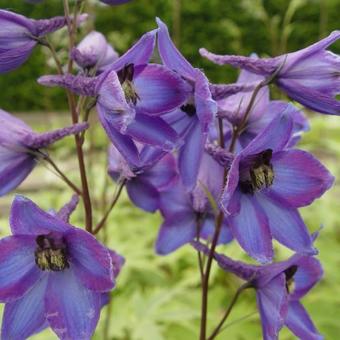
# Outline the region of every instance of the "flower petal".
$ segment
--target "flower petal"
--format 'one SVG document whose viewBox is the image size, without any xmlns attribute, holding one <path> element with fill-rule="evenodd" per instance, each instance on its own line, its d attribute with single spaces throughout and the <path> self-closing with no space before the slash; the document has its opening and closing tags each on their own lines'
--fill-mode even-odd
<svg viewBox="0 0 340 340">
<path fill-rule="evenodd" d="M 293 80 L 280 79 L 278 82 L 278 86 L 287 93 L 289 97 L 307 107 L 308 108 L 317 112 L 334 115 L 340 115 L 340 101 L 333 97 L 328 93 L 317 90 L 304 86 Z"/>
<path fill-rule="evenodd" d="M 201 227 L 200 233 L 200 237 L 201 237 L 207 240 L 212 240 L 215 230 L 215 218 L 213 216 L 205 218 L 204 222 Z M 227 225 L 226 221 L 223 222 L 218 241 L 218 244 L 226 244 L 233 240 L 233 236 L 229 225 Z"/>
<path fill-rule="evenodd" d="M 290 74 L 300 70 L 301 72 L 301 68 L 308 71 L 308 66 L 319 66 L 321 65 L 316 65 L 315 60 L 309 64 L 309 60 L 315 54 L 320 53 L 320 51 L 324 50 L 333 43 L 340 38 L 340 30 L 332 31 L 328 36 L 313 44 L 305 48 L 295 52 L 288 54 L 286 62 L 281 71 L 280 74 L 288 75 L 288 78 Z M 308 72 L 308 76 L 312 76 L 315 74 Z"/>
<path fill-rule="evenodd" d="M 307 152 L 300 150 L 288 150 L 274 154 L 271 161 L 274 169 L 274 180 L 270 190 L 271 193 L 276 196 L 277 200 L 285 202 L 293 207 L 302 207 L 310 204 L 332 186 L 334 178 L 326 168 L 315 158 Z"/>
<path fill-rule="evenodd" d="M 142 175 L 143 179 L 149 181 L 158 191 L 166 189 L 178 179 L 177 166 L 175 157 L 171 154 L 166 154 L 163 158 L 158 161 L 154 166 L 149 169 Z"/>
<path fill-rule="evenodd" d="M 28 42 L 33 39 L 28 35 L 34 31 L 34 25 L 33 21 L 19 14 L 9 11 L 4 10 L 0 10 L 0 45 L 1 49 L 11 49 L 19 47 Z"/>
<path fill-rule="evenodd" d="M 234 213 L 239 211 L 239 200 L 235 200 L 235 192 L 239 182 L 239 168 L 241 156 L 236 156 L 234 159 L 228 172 L 227 182 L 222 194 L 220 205 L 226 215 L 234 214 Z M 241 193 L 236 193 L 239 197 L 240 194 Z"/>
<path fill-rule="evenodd" d="M 284 323 L 288 308 L 288 298 L 287 294 L 286 285 L 285 275 L 283 273 L 278 276 L 272 280 L 265 286 L 257 290 L 257 296 L 256 294 L 258 308 L 260 312 L 262 325 L 263 337 L 265 339 L 278 339 L 278 334 Z"/>
<path fill-rule="evenodd" d="M 64 340 L 69 339 L 90 339 L 93 334 L 99 318 L 100 310 L 102 303 L 102 293 L 94 292 L 84 287 L 72 270 L 69 269 L 62 272 L 52 272 L 49 277 L 47 289 L 47 293 L 45 297 L 46 318 L 50 326 L 60 339 Z"/>
<path fill-rule="evenodd" d="M 26 61 L 30 56 L 36 44 L 36 41 L 30 41 L 24 45 L 16 48 L 14 49 L 8 50 L 0 53 L 0 73 L 6 73 L 17 68 L 26 62 Z"/>
<path fill-rule="evenodd" d="M 39 332 L 48 326 L 46 322 L 44 300 L 48 279 L 47 281 L 48 276 L 46 276 L 35 284 L 33 288 L 21 298 L 13 302 L 6 304 L 4 310 L 1 333 L 2 339 L 9 339 L 14 340 L 27 339 L 32 335 Z"/>
<path fill-rule="evenodd" d="M 294 108 L 290 106 L 287 106 L 286 110 L 277 115 L 253 140 L 241 153 L 243 157 L 249 155 L 253 155 L 261 152 L 265 150 L 270 149 L 274 152 L 281 151 L 286 145 L 289 141 L 291 137 L 293 130 L 293 123 L 292 118 L 290 113 Z"/>
<path fill-rule="evenodd" d="M 126 65 L 130 64 L 139 65 L 147 64 L 152 55 L 154 49 L 157 30 L 152 31 L 148 32 L 141 37 L 130 49 L 110 66 L 110 69 L 117 71 L 121 70 Z"/>
<path fill-rule="evenodd" d="M 217 104 L 212 98 L 211 93 L 209 87 L 209 82 L 207 78 L 204 73 L 197 69 L 195 80 L 195 91 L 194 95 L 197 115 L 202 127 L 202 132 L 207 133 L 213 122 L 215 116 L 217 112 Z"/>
<path fill-rule="evenodd" d="M 238 213 L 229 217 L 229 221 L 233 235 L 238 241 L 242 248 L 253 258 L 262 263 L 266 263 L 271 261 L 273 256 L 272 237 L 267 217 L 256 198 L 256 196 L 241 194 L 240 197 L 240 209 Z"/>
<path fill-rule="evenodd" d="M 167 218 L 173 216 L 179 213 L 181 214 L 184 213 L 188 214 L 193 213 L 193 209 L 191 200 L 190 195 L 185 189 L 182 184 L 181 181 L 177 181 L 174 185 L 170 187 L 166 190 L 160 192 L 160 208 L 162 215 Z"/>
<path fill-rule="evenodd" d="M 9 152 L 4 148 L 0 146 L 0 159 L 1 163 L 0 168 L 0 196 L 6 195 L 6 194 L 19 186 L 31 172 L 36 165 L 36 161 L 32 155 L 27 154 L 23 153 Z"/>
<path fill-rule="evenodd" d="M 320 281 L 323 275 L 323 271 L 322 267 L 320 263 L 316 258 L 312 257 L 303 257 L 298 260 L 296 264 L 298 268 L 294 276 L 294 289 L 292 293 L 291 291 L 290 298 L 292 300 L 298 300 L 308 293 L 309 290 L 319 281 Z"/>
<path fill-rule="evenodd" d="M 284 245 L 293 250 L 300 253 L 314 255 L 318 252 L 314 248 L 312 239 L 305 224 L 297 210 L 288 206 L 282 205 L 272 200 L 270 196 L 260 193 L 256 195 L 259 203 L 265 212 L 268 219 L 271 232 L 274 238 Z"/>
<path fill-rule="evenodd" d="M 190 129 L 190 128 L 193 123 L 193 121 L 197 119 L 196 117 L 190 117 L 184 112 L 180 109 L 178 109 L 162 115 L 162 119 L 163 119 L 176 131 L 178 135 L 182 137 L 186 135 Z"/>
<path fill-rule="evenodd" d="M 57 216 L 62 220 L 67 223 L 69 222 L 69 219 L 71 215 L 77 207 L 79 202 L 79 196 L 75 194 L 74 194 L 69 202 L 66 204 L 58 211 Z"/>
<path fill-rule="evenodd" d="M 5 302 L 10 302 L 19 298 L 20 298 L 29 291 L 38 280 L 42 277 L 43 273 L 35 264 L 35 255 L 34 253 L 36 248 L 35 237 L 26 235 L 19 235 L 17 236 L 12 236 L 6 237 L 0 240 L 0 301 Z"/>
<path fill-rule="evenodd" d="M 125 258 L 114 251 L 110 249 L 108 249 L 111 259 L 113 266 L 113 273 L 115 278 L 118 276 L 121 270 L 121 269 L 125 262 Z"/>
<path fill-rule="evenodd" d="M 183 245 L 191 241 L 195 238 L 197 234 L 197 230 L 195 214 L 185 213 L 179 213 L 168 218 L 166 218 L 162 225 L 160 230 L 158 236 L 156 243 L 156 250 L 157 254 L 162 255 L 166 255 L 174 251 Z"/>
<path fill-rule="evenodd" d="M 324 338 L 318 332 L 308 314 L 305 309 L 300 302 L 296 301 L 290 301 L 288 308 L 288 312 L 286 320 L 286 324 L 289 329 L 294 333 L 294 335 L 300 339 L 317 340 L 321 340 Z"/>
<path fill-rule="evenodd" d="M 139 98 L 136 105 L 138 112 L 150 114 L 158 114 L 170 111 L 184 104 L 191 91 L 191 87 L 176 73 L 162 65 L 152 64 L 140 65 L 134 68 L 134 76 L 133 83 Z"/>
<path fill-rule="evenodd" d="M 159 205 L 159 194 L 156 188 L 150 183 L 142 178 L 138 178 L 134 179 L 131 179 L 126 185 L 127 190 L 129 197 L 134 204 L 138 207 L 146 211 L 150 212 L 154 212 L 158 209 Z"/>
<path fill-rule="evenodd" d="M 195 75 L 196 71 L 190 64 L 181 54 L 175 46 L 170 37 L 167 26 L 158 18 L 156 18 L 157 23 L 159 27 L 158 32 L 158 48 L 163 64 L 172 70 L 177 71 L 180 75 L 190 79 L 195 79 Z"/>
<path fill-rule="evenodd" d="M 38 235 L 43 234 L 47 234 L 51 232 L 63 232 L 68 230 L 72 227 L 68 224 L 55 217 L 39 208 L 35 203 L 21 195 L 16 195 L 16 196 L 12 204 L 10 215 L 10 224 L 12 232 L 15 235 L 19 234 Z"/>
<path fill-rule="evenodd" d="M 179 170 L 184 186 L 189 190 L 191 190 L 195 187 L 201 161 L 207 136 L 207 135 L 203 133 L 201 126 L 196 118 L 195 118 L 186 136 L 184 145 L 180 148 L 178 160 L 178 164 Z"/>
<path fill-rule="evenodd" d="M 81 229 L 74 228 L 65 234 L 64 234 L 67 244 L 67 248 L 71 263 L 75 274 L 83 285 L 89 289 L 100 292 L 110 291 L 114 287 L 115 283 L 113 276 L 112 263 L 108 249 L 106 248 L 97 241 L 94 236 Z"/>
<path fill-rule="evenodd" d="M 126 134 L 140 142 L 143 143 L 159 147 L 167 151 L 172 151 L 177 144 L 178 136 L 176 132 L 162 119 L 158 117 L 152 116 L 154 117 L 143 114 L 140 113 L 136 115 L 135 120 L 128 125 L 126 132 Z"/>
<path fill-rule="evenodd" d="M 106 132 L 109 138 L 114 145 L 117 149 L 131 165 L 139 166 L 139 156 L 137 148 L 132 139 L 128 135 L 124 135 L 117 131 L 115 127 L 111 124 L 107 118 L 106 113 L 104 109 L 101 105 L 97 105 L 97 108 L 100 121 Z"/>
</svg>

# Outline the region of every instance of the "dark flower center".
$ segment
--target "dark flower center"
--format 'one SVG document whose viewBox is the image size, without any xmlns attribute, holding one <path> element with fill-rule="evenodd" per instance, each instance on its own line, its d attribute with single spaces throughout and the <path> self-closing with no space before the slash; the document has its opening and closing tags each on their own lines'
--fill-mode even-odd
<svg viewBox="0 0 340 340">
<path fill-rule="evenodd" d="M 293 265 L 284 271 L 285 276 L 286 280 L 286 287 L 288 294 L 292 289 L 293 291 L 294 280 L 293 278 L 295 274 L 297 271 L 298 267 L 297 265 Z"/>
<path fill-rule="evenodd" d="M 244 169 L 240 169 L 240 174 L 239 187 L 242 192 L 246 194 L 253 194 L 261 189 L 270 187 L 273 183 L 274 177 L 274 173 L 272 164 L 270 163 L 272 156 L 272 149 L 268 149 L 251 158 L 246 164 Z"/>
<path fill-rule="evenodd" d="M 123 90 L 127 102 L 129 103 L 133 103 L 133 105 L 136 105 L 138 100 L 140 100 L 140 98 L 137 93 L 134 86 L 133 82 L 134 70 L 134 64 L 130 63 L 132 64 L 127 64 L 123 69 L 119 70 L 117 74 Z"/>
<path fill-rule="evenodd" d="M 70 266 L 67 260 L 66 246 L 62 238 L 57 238 L 50 235 L 39 235 L 36 239 L 37 247 L 35 253 L 35 260 L 36 264 L 41 270 L 56 271 L 62 271 Z"/>
<path fill-rule="evenodd" d="M 184 112 L 190 117 L 191 117 L 195 115 L 196 115 L 196 108 L 194 104 L 188 103 L 189 104 L 185 104 L 180 107 L 180 109 Z"/>
</svg>

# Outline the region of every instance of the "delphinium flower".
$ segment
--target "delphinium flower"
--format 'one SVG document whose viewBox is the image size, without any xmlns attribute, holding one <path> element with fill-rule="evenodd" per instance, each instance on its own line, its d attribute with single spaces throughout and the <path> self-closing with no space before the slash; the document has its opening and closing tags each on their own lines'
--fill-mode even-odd
<svg viewBox="0 0 340 340">
<path fill-rule="evenodd" d="M 96 31 L 92 31 L 84 37 L 84 39 L 76 46 L 78 47 L 72 49 L 71 54 L 72 59 L 76 62 L 78 66 L 85 70 L 89 70 L 93 68 L 100 72 L 107 66 L 111 64 L 118 59 L 118 54 L 107 41 L 105 37 L 102 33 Z"/>
<path fill-rule="evenodd" d="M 200 50 L 201 55 L 218 64 L 229 64 L 233 66 L 242 68 L 254 73 L 265 76 L 269 76 L 275 72 L 279 71 L 274 80 L 281 90 L 287 93 L 289 97 L 299 102 L 308 108 L 318 112 L 329 114 L 340 115 L 340 101 L 334 97 L 340 93 L 340 57 L 325 49 L 340 38 L 340 31 L 334 31 L 329 36 L 310 46 L 298 51 L 277 57 L 271 58 L 256 58 L 230 55 L 222 56 L 211 53 L 204 49 Z"/>
<path fill-rule="evenodd" d="M 176 71 L 187 83 L 191 90 L 187 100 L 175 110 L 167 114 L 162 116 L 177 132 L 181 136 L 184 138 L 184 142 L 179 151 L 178 165 L 184 186 L 188 189 L 192 189 L 196 183 L 197 175 L 209 129 L 214 120 L 217 109 L 216 103 L 212 98 L 208 80 L 202 71 L 192 66 L 181 54 L 175 46 L 170 37 L 167 27 L 161 20 L 157 18 L 157 22 L 159 27 L 158 36 L 158 48 L 160 56 L 164 65 L 171 69 Z"/>
<path fill-rule="evenodd" d="M 229 170 L 227 183 L 221 198 L 220 204 L 228 219 L 233 235 L 238 241 L 242 248 L 252 257 L 262 263 L 271 261 L 273 255 L 272 242 L 272 237 L 289 248 L 300 253 L 311 254 L 315 252 L 308 230 L 298 212 L 297 208 L 308 205 L 330 188 L 333 183 L 334 178 L 322 164 L 309 153 L 301 150 L 287 148 L 293 132 L 293 124 L 288 109 L 272 120 L 263 131 L 259 134 L 239 153 L 234 157 Z"/>
<path fill-rule="evenodd" d="M 27 60 L 31 54 L 34 48 L 44 36 L 57 30 L 65 26 L 67 22 L 65 18 L 61 16 L 48 19 L 36 20 L 27 18 L 21 15 L 5 10 L 0 10 L 0 73 L 8 72 L 17 68 Z M 82 22 L 88 16 L 84 15 L 78 16 L 78 22 Z"/>
<path fill-rule="evenodd" d="M 270 121 L 287 108 L 287 104 L 291 106 L 289 111 L 293 121 L 294 134 L 290 146 L 294 145 L 299 140 L 302 133 L 309 129 L 308 121 L 303 112 L 296 107 L 283 101 L 277 100 L 270 100 L 269 88 L 267 84 L 260 89 L 253 104 L 250 109 L 247 120 L 238 137 L 236 145 L 236 150 L 238 151 L 247 146 L 266 126 Z M 217 101 L 218 107 L 218 111 L 217 115 L 224 120 L 224 132 L 226 141 L 231 140 L 233 128 L 240 125 L 245 115 L 253 93 L 247 90 L 243 90 Z M 236 84 L 259 83 L 264 81 L 266 77 L 249 72 L 246 70 L 242 70 L 239 76 Z M 212 137 L 216 139 L 217 131 L 212 129 Z"/>
<path fill-rule="evenodd" d="M 52 131 L 43 133 L 36 133 L 27 125 L 21 120 L 0 109 L 0 124 L 1 128 L 0 141 L 0 195 L 4 195 L 18 186 L 29 174 L 35 166 L 40 158 L 45 156 L 40 150 L 45 148 L 66 136 L 79 133 L 87 129 L 88 123 L 82 123 Z"/>
<path fill-rule="evenodd" d="M 278 339 L 278 335 L 281 328 L 285 325 L 300 339 L 309 339 L 319 340 L 323 339 L 315 327 L 307 312 L 300 301 L 314 286 L 322 278 L 323 272 L 320 262 L 313 257 L 296 254 L 284 261 L 262 266 L 251 265 L 238 261 L 233 260 L 225 255 L 214 253 L 214 258 L 222 269 L 236 275 L 247 282 L 247 287 L 256 289 L 256 299 L 261 318 L 263 337 L 265 339 Z M 197 242 L 192 242 L 193 246 L 198 250 L 208 255 L 210 251 L 206 246 Z"/>
<path fill-rule="evenodd" d="M 109 161 L 108 172 L 113 180 L 120 182 L 125 181 L 128 195 L 131 200 L 136 206 L 149 212 L 155 212 L 159 207 L 159 192 L 168 189 L 177 179 L 177 168 L 174 156 L 159 149 L 148 146 L 142 146 L 139 153 L 140 162 L 138 166 L 129 164 L 118 151 L 114 146 L 110 146 L 109 153 Z"/>
<path fill-rule="evenodd" d="M 51 86 L 61 86 L 66 87 L 79 94 L 97 97 L 97 110 L 101 122 L 109 137 L 118 150 L 122 153 L 129 163 L 138 165 L 138 151 L 131 138 L 144 144 L 154 145 L 168 151 L 172 150 L 179 143 L 177 134 L 159 115 L 180 106 L 185 102 L 189 92 L 188 85 L 176 73 L 165 66 L 148 63 L 154 49 L 156 30 L 145 34 L 133 47 L 111 65 L 109 70 L 94 78 L 68 75 L 64 76 L 44 76 L 39 79 L 40 84 Z"/>
<path fill-rule="evenodd" d="M 102 245 L 90 234 L 83 230 L 72 226 L 67 222 L 69 213 L 62 218 L 57 214 L 45 212 L 27 198 L 20 196 L 16 196 L 11 209 L 10 224 L 13 235 L 1 239 L 0 284 L 0 301 L 6 303 L 2 323 L 2 339 L 25 339 L 49 326 L 57 335 L 61 339 L 90 339 L 98 322 L 101 307 L 106 300 L 107 293 L 114 288 L 116 275 L 119 271 L 123 261 L 119 255 L 110 251 Z M 71 204 L 68 208 L 70 214 L 74 208 L 75 203 Z"/>
<path fill-rule="evenodd" d="M 203 153 L 202 159 L 197 179 L 197 184 L 192 192 L 188 192 L 179 178 L 178 182 L 167 189 L 159 192 L 160 200 L 159 207 L 164 220 L 161 226 L 156 243 L 156 253 L 164 255 L 170 253 L 185 244 L 197 238 L 212 239 L 215 228 L 215 212 L 211 202 L 208 197 L 215 201 L 220 196 L 223 185 L 223 170 L 209 154 Z M 219 243 L 226 243 L 230 242 L 232 238 L 230 230 L 224 219 L 219 239 Z"/>
</svg>

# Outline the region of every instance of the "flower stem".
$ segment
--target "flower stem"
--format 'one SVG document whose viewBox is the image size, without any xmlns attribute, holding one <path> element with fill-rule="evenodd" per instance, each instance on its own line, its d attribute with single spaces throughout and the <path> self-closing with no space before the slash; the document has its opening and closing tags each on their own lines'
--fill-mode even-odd
<svg viewBox="0 0 340 340">
<path fill-rule="evenodd" d="M 202 283 L 202 292 L 201 315 L 200 340 L 206 340 L 206 335 L 207 319 L 208 301 L 209 279 L 213 260 L 213 256 L 216 248 L 221 230 L 224 217 L 223 211 L 221 210 L 218 215 L 216 219 L 216 225 L 211 246 L 207 260 L 206 269 L 205 273 L 203 274 Z M 226 147 L 225 146 L 223 126 L 223 120 L 219 118 L 218 120 L 219 130 L 219 143 L 222 148 Z M 225 169 L 224 174 L 223 182 L 226 182 L 227 175 L 227 171 Z"/>
<path fill-rule="evenodd" d="M 101 220 L 97 225 L 95 229 L 93 230 L 93 234 L 97 234 L 105 224 L 109 215 L 116 204 L 119 198 L 126 183 L 126 179 L 124 179 L 120 184 L 112 202 L 110 206 Z"/>
<path fill-rule="evenodd" d="M 42 158 L 49 164 L 51 165 L 56 172 L 66 184 L 80 196 L 82 196 L 82 191 L 69 179 L 49 156 L 49 155 L 44 153 L 43 155 L 42 153 Z"/>
<path fill-rule="evenodd" d="M 242 132 L 244 128 L 245 128 L 250 114 L 253 107 L 255 103 L 256 98 L 260 90 L 265 86 L 269 85 L 274 80 L 281 70 L 285 62 L 285 59 L 282 64 L 275 70 L 275 72 L 259 83 L 255 88 L 249 101 L 249 102 L 242 119 L 240 123 L 236 126 L 234 128 L 233 134 L 229 150 L 232 153 L 235 148 L 236 142 L 239 136 Z"/>
<path fill-rule="evenodd" d="M 248 282 L 239 287 L 229 305 L 223 317 L 220 322 L 216 327 L 212 333 L 208 338 L 208 340 L 213 340 L 219 333 L 225 322 L 229 316 L 239 297 L 243 291 L 251 286 L 249 282 Z"/>
<path fill-rule="evenodd" d="M 81 145 L 83 145 L 81 136 L 78 133 L 75 137 L 75 141 L 78 159 L 80 175 L 81 179 L 83 196 L 82 194 L 85 212 L 85 225 L 88 232 L 92 233 L 92 207 L 88 184 L 83 150 Z M 76 21 L 70 19 L 70 15 L 69 6 L 68 0 L 64 0 L 64 9 L 69 35 L 69 53 L 74 46 L 75 36 L 75 31 L 72 26 L 76 25 Z M 68 101 L 69 106 L 71 113 L 73 125 L 74 124 L 78 123 L 78 114 L 75 99 L 73 94 L 68 90 L 66 90 Z M 72 62 L 68 62 L 68 72 L 72 72 Z"/>
</svg>

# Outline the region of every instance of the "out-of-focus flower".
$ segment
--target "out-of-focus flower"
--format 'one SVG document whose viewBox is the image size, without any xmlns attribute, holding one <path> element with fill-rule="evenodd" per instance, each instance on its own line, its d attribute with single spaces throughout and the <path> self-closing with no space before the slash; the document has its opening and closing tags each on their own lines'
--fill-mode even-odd
<svg viewBox="0 0 340 340">
<path fill-rule="evenodd" d="M 84 37 L 84 38 L 78 45 L 78 46 L 71 51 L 71 55 L 72 59 L 76 62 L 78 66 L 84 69 L 90 69 L 95 67 L 97 71 L 101 71 L 107 66 L 111 64 L 118 59 L 118 53 L 113 49 L 111 45 L 107 43 L 105 36 L 99 32 L 93 31 Z"/>
<path fill-rule="evenodd" d="M 278 334 L 281 328 L 285 325 L 300 339 L 304 339 L 319 340 L 323 339 L 315 327 L 307 312 L 300 301 L 314 286 L 322 278 L 323 272 L 320 262 L 313 257 L 296 254 L 286 261 L 279 262 L 264 266 L 259 266 L 251 265 L 230 259 L 230 258 L 221 254 L 215 253 L 214 257 L 221 268 L 236 275 L 242 279 L 248 282 L 249 286 L 256 289 L 256 293 L 257 303 L 261 318 L 263 335 L 263 339 L 278 339 Z M 210 251 L 206 246 L 197 242 L 192 242 L 193 246 L 198 250 L 208 255 Z"/>
<path fill-rule="evenodd" d="M 4 10 L 0 10 L 0 73 L 8 72 L 17 68 L 27 60 L 31 54 L 34 48 L 39 42 L 39 40 L 49 33 L 51 33 L 63 27 L 67 24 L 65 17 L 56 17 L 49 19 L 38 20 L 30 19 L 18 14 Z M 82 15 L 78 17 L 78 22 L 84 21 L 87 17 L 87 15 Z"/>
<path fill-rule="evenodd" d="M 69 127 L 63 128 L 49 132 L 41 133 L 34 133 L 31 128 L 22 121 L 4 111 L 0 110 L 0 124 L 1 128 L 0 141 L 0 196 L 4 195 L 18 186 L 29 174 L 35 166 L 38 159 L 43 155 L 38 151 L 69 135 L 76 134 L 88 128 L 88 123 L 80 123 Z"/>
<path fill-rule="evenodd" d="M 164 219 L 160 229 L 156 243 L 156 250 L 158 254 L 165 255 L 175 250 L 181 246 L 192 241 L 197 238 L 212 239 L 215 229 L 215 213 L 213 209 L 212 203 L 207 196 L 216 201 L 220 195 L 223 185 L 223 170 L 212 157 L 205 153 L 203 154 L 198 175 L 198 184 L 192 192 L 188 192 L 180 181 L 170 187 L 166 190 L 160 192 L 160 210 Z M 224 219 L 218 243 L 227 243 L 231 241 L 232 237 L 230 229 Z"/>
<path fill-rule="evenodd" d="M 265 76 L 269 76 L 276 71 L 279 71 L 275 78 L 276 84 L 292 98 L 307 107 L 315 111 L 328 114 L 340 115 L 340 101 L 334 97 L 340 93 L 340 57 L 325 49 L 340 38 L 340 31 L 334 31 L 329 36 L 310 46 L 299 51 L 273 58 L 257 58 L 231 55 L 222 56 L 213 54 L 204 49 L 200 49 L 201 55 L 218 64 L 229 64 L 233 66 L 242 68 L 254 73 Z"/>
<path fill-rule="evenodd" d="M 209 82 L 203 72 L 193 67 L 179 52 L 170 38 L 167 26 L 157 17 L 157 22 L 159 27 L 158 34 L 158 50 L 163 63 L 170 69 L 175 70 L 187 83 L 190 89 L 191 94 L 184 103 L 173 111 L 162 116 L 177 132 L 185 140 L 179 151 L 178 165 L 184 186 L 191 191 L 196 184 L 199 166 L 201 161 L 208 133 L 209 128 L 213 122 L 217 109 L 216 103 L 212 98 L 210 90 Z"/>
<path fill-rule="evenodd" d="M 273 255 L 272 238 L 274 238 L 284 245 L 300 253 L 309 254 L 315 253 L 309 233 L 303 221 L 298 212 L 297 208 L 308 205 L 330 188 L 333 183 L 334 178 L 322 164 L 310 154 L 304 151 L 288 149 L 286 147 L 290 140 L 293 132 L 293 122 L 288 110 L 279 115 L 238 154 L 234 158 L 229 171 L 227 183 L 221 198 L 221 207 L 227 215 L 234 236 L 246 252 L 261 263 L 271 261 Z"/>
<path fill-rule="evenodd" d="M 109 164 L 108 171 L 111 177 L 117 182 L 125 180 L 127 192 L 131 200 L 136 206 L 149 212 L 155 212 L 159 207 L 159 192 L 168 189 L 177 179 L 177 171 L 176 162 L 174 156 L 159 149 L 148 146 L 142 147 L 139 154 L 140 162 L 138 166 L 129 164 L 112 144 L 109 150 Z"/>
<path fill-rule="evenodd" d="M 309 129 L 308 121 L 303 112 L 291 104 L 287 104 L 286 102 L 277 100 L 271 101 L 270 99 L 268 86 L 264 86 L 259 90 L 254 103 L 250 110 L 247 121 L 238 138 L 236 145 L 236 150 L 239 151 L 248 145 L 266 126 L 275 117 L 286 109 L 290 105 L 289 114 L 292 116 L 294 132 L 290 146 L 296 144 L 300 138 L 301 134 Z M 233 126 L 239 126 L 244 117 L 252 96 L 253 92 L 246 89 L 247 90 L 240 90 L 236 93 L 225 98 L 217 101 L 218 107 L 218 116 L 229 122 L 230 124 L 225 123 L 224 130 L 226 143 L 231 140 Z M 237 81 L 239 85 L 251 83 L 259 83 L 265 80 L 263 76 L 252 73 L 246 70 L 242 70 Z M 211 138 L 217 139 L 216 131 L 212 128 Z"/>
<path fill-rule="evenodd" d="M 61 76 L 44 76 L 39 79 L 39 83 L 48 86 L 59 86 L 66 87 L 79 94 L 97 97 L 97 110 L 102 124 L 112 142 L 129 163 L 138 165 L 138 151 L 131 138 L 142 143 L 157 146 L 168 151 L 172 150 L 178 144 L 178 135 L 159 115 L 172 110 L 185 102 L 189 91 L 187 84 L 177 73 L 162 65 L 148 64 L 154 49 L 156 30 L 147 33 L 128 51 L 111 65 L 109 69 L 96 78 L 76 77 L 71 75 Z"/>
<path fill-rule="evenodd" d="M 3 339 L 25 339 L 49 326 L 57 335 L 61 339 L 90 339 L 98 322 L 100 310 L 104 303 L 107 292 L 114 288 L 116 275 L 119 271 L 123 261 L 122 257 L 103 246 L 90 234 L 83 230 L 72 226 L 56 215 L 45 212 L 25 197 L 17 196 L 14 201 L 11 209 L 10 224 L 13 236 L 6 237 L 1 240 L 0 267 L 0 301 L 5 303 L 1 334 Z"/>
</svg>

